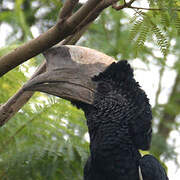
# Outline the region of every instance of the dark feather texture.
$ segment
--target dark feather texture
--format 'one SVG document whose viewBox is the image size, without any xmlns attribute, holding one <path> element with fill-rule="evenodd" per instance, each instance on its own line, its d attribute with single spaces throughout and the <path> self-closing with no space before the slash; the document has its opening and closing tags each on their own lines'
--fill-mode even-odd
<svg viewBox="0 0 180 180">
<path fill-rule="evenodd" d="M 117 63 L 113 62 L 109 67 L 107 67 L 105 71 L 100 73 L 99 75 L 92 78 L 95 81 L 107 80 L 108 79 L 118 83 L 119 82 L 121 82 L 125 80 L 132 79 L 133 77 L 133 70 L 130 66 L 126 60 L 122 61 L 121 61 Z"/>
<path fill-rule="evenodd" d="M 121 62 L 111 64 L 105 71 L 94 77 L 92 79 L 97 85 L 97 93 L 96 93 L 93 105 L 86 105 L 80 104 L 81 108 L 84 110 L 87 121 L 88 128 L 90 136 L 90 156 L 86 164 L 84 171 L 84 180 L 139 180 L 139 176 L 138 169 L 142 158 L 138 150 L 139 149 L 147 150 L 150 147 L 152 130 L 152 118 L 151 107 L 148 99 L 144 91 L 140 88 L 139 84 L 135 81 L 132 68 L 130 66 L 127 61 L 119 61 Z M 167 180 L 165 179 L 155 179 L 158 180 Z M 143 180 L 149 180 L 148 178 Z"/>
<path fill-rule="evenodd" d="M 144 155 L 140 161 L 140 165 L 142 173 L 144 180 L 168 180 L 168 178 L 164 169 L 161 165 L 156 158 L 151 155 L 145 155 L 145 157 Z"/>
<path fill-rule="evenodd" d="M 127 61 L 121 61 L 117 63 L 112 63 L 106 70 L 93 78 L 94 81 L 98 82 L 98 92 L 99 92 L 105 96 L 108 101 L 108 96 L 109 96 L 113 97 L 114 101 L 117 101 L 114 103 L 121 103 L 126 100 L 126 103 L 122 108 L 126 108 L 126 113 L 132 114 L 131 120 L 130 120 L 128 125 L 129 127 L 129 132 L 135 145 L 136 145 L 137 149 L 148 150 L 150 146 L 152 130 L 151 128 L 152 122 L 152 117 L 151 108 L 149 104 L 149 101 L 144 91 L 140 88 L 139 84 L 135 81 L 133 73 L 133 69 L 130 66 Z M 124 113 L 124 109 L 120 111 Z M 102 95 L 97 95 L 98 100 L 98 96 Z"/>
</svg>

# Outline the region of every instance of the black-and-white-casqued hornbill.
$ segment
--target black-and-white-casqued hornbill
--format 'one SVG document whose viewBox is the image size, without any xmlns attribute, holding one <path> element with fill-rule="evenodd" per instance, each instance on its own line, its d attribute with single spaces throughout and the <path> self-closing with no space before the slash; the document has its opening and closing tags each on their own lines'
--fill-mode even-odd
<svg viewBox="0 0 180 180">
<path fill-rule="evenodd" d="M 148 99 L 145 93 L 134 79 L 133 70 L 127 61 L 121 61 L 117 62 L 112 58 L 95 50 L 83 47 L 75 46 L 56 46 L 44 52 L 47 63 L 47 69 L 45 73 L 39 75 L 24 85 L 24 90 L 39 91 L 51 94 L 68 100 L 84 111 L 87 121 L 88 129 L 90 137 L 90 155 L 84 169 L 84 180 L 169 180 L 164 169 L 155 157 L 149 155 L 141 156 L 139 149 L 146 150 L 150 148 L 152 129 L 152 118 L 151 107 Z"/>
</svg>

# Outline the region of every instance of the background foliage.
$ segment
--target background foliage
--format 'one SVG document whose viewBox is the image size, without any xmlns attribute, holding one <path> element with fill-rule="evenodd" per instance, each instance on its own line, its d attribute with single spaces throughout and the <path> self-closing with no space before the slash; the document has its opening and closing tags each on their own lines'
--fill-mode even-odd
<svg viewBox="0 0 180 180">
<path fill-rule="evenodd" d="M 180 70 L 180 10 L 180 4 L 178 0 L 148 0 L 149 6 L 160 10 L 144 11 L 140 9 L 134 8 L 130 10 L 116 11 L 111 8 L 106 9 L 89 28 L 79 42 L 80 45 L 86 46 L 96 49 L 114 57 L 118 60 L 125 59 L 143 63 L 144 70 L 149 71 L 153 68 L 158 68 L 156 95 L 153 103 L 154 125 L 153 123 L 154 132 L 151 153 L 161 160 L 165 163 L 170 160 L 175 162 L 179 168 L 177 160 L 176 139 L 170 138 L 170 133 L 179 130 L 180 121 L 179 117 L 180 107 Z M 86 121 L 82 111 L 78 110 L 65 100 L 53 97 L 46 94 L 36 93 L 26 105 L 6 124 L 0 130 L 0 179 L 10 180 L 13 179 L 34 179 L 41 180 L 50 179 L 54 180 L 59 179 L 65 180 L 74 179 L 78 180 L 82 179 L 82 173 L 83 167 L 88 155 L 88 149 Z M 6 44 L 0 50 L 0 56 L 29 40 L 33 38 L 34 29 L 40 33 L 45 31 L 55 24 L 59 10 L 62 6 L 59 0 L 18 0 L 14 1 L 10 0 L 0 0 L 0 28 L 9 26 L 11 30 L 6 39 Z M 38 56 L 11 71 L 0 79 L 0 103 L 6 102 L 21 86 L 28 78 L 32 72 L 43 60 L 43 56 Z M 167 82 L 162 80 L 168 71 L 173 71 L 176 75 L 168 94 L 168 99 L 161 102 L 161 95 Z M 137 4 L 138 7 L 142 6 Z"/>
</svg>

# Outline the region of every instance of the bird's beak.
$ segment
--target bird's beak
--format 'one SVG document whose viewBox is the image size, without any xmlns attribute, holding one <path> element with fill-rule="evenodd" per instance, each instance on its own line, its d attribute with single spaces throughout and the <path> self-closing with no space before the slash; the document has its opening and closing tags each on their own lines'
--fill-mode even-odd
<svg viewBox="0 0 180 180">
<path fill-rule="evenodd" d="M 83 102 L 89 104 L 93 104 L 94 97 L 96 90 L 96 83 L 91 80 L 92 77 L 99 74 L 101 72 L 109 65 L 114 61 L 114 59 L 106 55 L 95 50 L 83 47 L 77 46 L 57 46 L 50 49 L 43 53 L 47 61 L 46 66 L 46 72 L 37 76 L 33 79 L 27 82 L 24 86 L 24 90 L 44 92 L 50 94 L 72 101 L 78 101 Z"/>
</svg>

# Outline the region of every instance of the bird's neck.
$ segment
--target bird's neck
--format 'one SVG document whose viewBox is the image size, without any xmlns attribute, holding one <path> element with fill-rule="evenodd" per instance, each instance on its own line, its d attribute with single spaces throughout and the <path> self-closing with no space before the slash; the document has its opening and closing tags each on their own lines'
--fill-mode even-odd
<svg viewBox="0 0 180 180">
<path fill-rule="evenodd" d="M 92 167 L 96 167 L 97 168 L 93 171 L 100 173 L 102 178 L 100 179 L 105 179 L 105 176 L 108 180 L 111 179 L 120 179 L 121 176 L 123 180 L 130 172 L 130 179 L 132 179 L 136 180 L 138 176 L 138 167 L 141 156 L 139 152 L 131 142 L 125 135 L 127 133 L 121 132 L 115 136 L 110 136 L 112 135 L 102 137 L 98 137 L 98 134 L 95 134 L 93 141 L 92 140 L 90 144 L 90 148 L 92 163 Z M 121 135 L 125 137 L 120 137 Z"/>
<path fill-rule="evenodd" d="M 122 156 L 125 152 L 128 156 L 128 154 L 132 154 L 136 149 L 133 144 L 130 136 L 129 135 L 128 128 L 126 124 L 122 125 L 121 126 L 115 123 L 114 123 L 107 124 L 102 124 L 98 127 L 97 128 L 93 128 L 93 131 L 89 131 L 90 135 L 90 147 L 91 153 L 99 153 L 103 152 L 106 156 L 111 156 L 112 158 L 112 153 L 115 158 L 115 156 L 119 156 L 119 154 L 122 154 Z"/>
<path fill-rule="evenodd" d="M 140 156 L 138 151 L 135 147 L 129 134 L 128 123 L 127 119 L 123 119 L 119 120 L 114 114 L 113 118 L 105 118 L 103 119 L 100 115 L 100 118 L 97 118 L 97 113 L 91 113 L 90 115 L 86 114 L 87 121 L 90 138 L 90 150 L 92 155 L 96 155 L 101 156 L 102 153 L 102 160 L 104 158 L 112 157 L 121 159 L 121 154 L 123 159 L 125 153 L 129 158 L 133 154 L 139 154 L 136 156 Z M 137 157 L 135 156 L 133 155 L 133 157 Z"/>
<path fill-rule="evenodd" d="M 127 180 L 127 174 L 131 173 L 130 174 L 130 180 L 134 180 L 138 179 L 138 168 L 139 160 L 141 156 L 139 152 L 132 142 L 131 138 L 129 134 L 128 125 L 128 116 L 123 113 L 120 120 L 119 116 L 114 112 L 100 112 L 95 111 L 88 114 L 88 110 L 85 114 L 87 119 L 87 123 L 90 136 L 90 150 L 91 166 L 95 175 L 99 173 L 98 179 L 118 179 Z"/>
<path fill-rule="evenodd" d="M 101 149 L 107 148 L 109 149 L 110 147 L 114 149 L 114 147 L 128 146 L 133 146 L 132 139 L 132 138 L 129 133 L 128 117 L 129 116 L 124 113 L 119 119 L 118 113 L 114 112 L 96 111 L 96 109 L 94 110 L 90 110 L 89 114 L 87 110 L 85 114 L 87 121 L 88 129 L 90 137 L 91 147 L 96 147 Z"/>
</svg>

